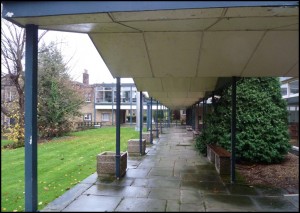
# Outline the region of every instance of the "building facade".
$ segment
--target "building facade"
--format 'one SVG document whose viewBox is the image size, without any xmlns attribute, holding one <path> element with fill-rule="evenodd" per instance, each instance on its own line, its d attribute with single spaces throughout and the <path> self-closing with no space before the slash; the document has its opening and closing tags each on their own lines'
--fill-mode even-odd
<svg viewBox="0 0 300 213">
<path fill-rule="evenodd" d="M 82 117 L 76 119 L 76 122 L 101 122 L 102 125 L 114 125 L 116 122 L 116 83 L 105 83 L 89 84 L 89 76 L 86 70 L 83 74 L 83 83 L 75 82 L 75 84 L 79 86 L 82 91 L 84 91 L 85 103 L 81 109 Z M 136 113 L 137 105 L 137 96 L 139 93 L 136 88 L 134 83 L 121 83 L 121 108 L 120 117 L 121 123 L 131 123 L 135 122 Z M 147 108 L 147 102 L 148 100 L 143 93 L 143 114 L 145 115 Z"/>
<path fill-rule="evenodd" d="M 288 118 L 289 126 L 290 136 L 293 141 L 292 143 L 295 145 L 299 146 L 299 79 L 297 78 L 286 77 L 282 77 L 281 79 L 280 77 L 281 85 L 281 92 L 282 96 L 287 102 Z"/>
</svg>

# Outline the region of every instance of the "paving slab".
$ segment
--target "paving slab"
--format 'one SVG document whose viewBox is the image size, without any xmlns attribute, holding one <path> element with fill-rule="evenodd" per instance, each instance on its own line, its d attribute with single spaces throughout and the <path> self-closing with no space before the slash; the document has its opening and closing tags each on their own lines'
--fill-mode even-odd
<svg viewBox="0 0 300 213">
<path fill-rule="evenodd" d="M 257 211 L 256 205 L 253 202 L 250 197 L 246 196 L 232 195 L 209 194 L 204 194 L 204 200 L 205 206 L 207 211 Z"/>
<path fill-rule="evenodd" d="M 72 202 L 68 207 L 63 210 L 63 212 L 76 212 L 81 211 L 79 212 L 86 211 L 91 211 L 96 212 L 103 211 L 101 212 L 110 211 L 114 211 L 117 206 L 121 202 L 122 198 L 118 197 L 99 196 L 89 195 L 80 195 L 76 200 L 76 202 Z"/>
<path fill-rule="evenodd" d="M 115 210 L 115 211 L 137 212 L 161 212 L 166 210 L 166 205 L 167 201 L 165 200 L 156 199 L 146 198 L 124 198 Z"/>
</svg>

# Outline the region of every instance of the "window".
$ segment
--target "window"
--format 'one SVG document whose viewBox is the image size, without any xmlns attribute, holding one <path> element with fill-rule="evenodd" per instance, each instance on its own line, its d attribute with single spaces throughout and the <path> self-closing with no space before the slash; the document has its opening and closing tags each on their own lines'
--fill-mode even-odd
<svg viewBox="0 0 300 213">
<path fill-rule="evenodd" d="M 297 80 L 295 81 L 293 81 L 289 83 L 290 93 L 290 95 L 298 94 L 299 92 L 299 81 Z"/>
<path fill-rule="evenodd" d="M 102 121 L 109 121 L 110 119 L 110 114 L 108 113 L 102 113 Z"/>
<path fill-rule="evenodd" d="M 286 96 L 287 94 L 287 88 L 285 87 L 281 87 L 281 94 L 282 96 Z"/>
<path fill-rule="evenodd" d="M 92 113 L 86 113 L 88 114 L 84 114 L 84 121 L 92 121 Z"/>
<path fill-rule="evenodd" d="M 86 95 L 85 93 L 85 101 L 87 102 L 91 102 L 91 93 L 87 93 Z"/>
<path fill-rule="evenodd" d="M 5 98 L 6 102 L 10 102 L 14 101 L 14 100 L 16 97 L 16 92 L 15 91 L 11 91 L 13 90 L 9 88 L 8 89 L 6 92 L 6 97 Z"/>
</svg>

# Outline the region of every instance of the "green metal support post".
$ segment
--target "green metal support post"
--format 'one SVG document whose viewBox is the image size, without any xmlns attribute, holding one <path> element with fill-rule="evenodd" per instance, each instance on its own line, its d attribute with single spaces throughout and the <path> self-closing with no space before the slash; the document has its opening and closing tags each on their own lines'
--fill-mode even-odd
<svg viewBox="0 0 300 213">
<path fill-rule="evenodd" d="M 118 77 L 115 79 L 117 80 L 116 91 L 116 176 L 118 180 L 120 177 L 120 78 Z"/>
<path fill-rule="evenodd" d="M 37 196 L 38 192 L 37 187 L 37 89 L 38 55 L 38 27 L 35 25 L 26 25 L 25 28 L 26 32 L 25 67 L 26 74 L 25 75 L 25 212 L 37 212 L 37 204 L 38 200 Z"/>
</svg>

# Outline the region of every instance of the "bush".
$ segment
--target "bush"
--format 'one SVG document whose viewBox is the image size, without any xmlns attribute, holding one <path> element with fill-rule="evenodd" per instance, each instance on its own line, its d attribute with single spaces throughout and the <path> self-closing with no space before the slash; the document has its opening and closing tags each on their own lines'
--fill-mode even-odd
<svg viewBox="0 0 300 213">
<path fill-rule="evenodd" d="M 282 161 L 290 148 L 288 131 L 287 108 L 286 102 L 281 98 L 280 85 L 278 78 L 244 78 L 237 82 L 237 122 L 236 145 L 236 157 L 251 162 L 274 163 Z M 213 112 L 205 117 L 205 128 L 203 132 L 203 136 L 198 139 L 197 146 L 202 153 L 207 152 L 203 148 L 203 144 L 212 143 L 216 143 L 231 152 L 231 87 L 221 92 L 221 97 L 214 108 Z"/>
</svg>

